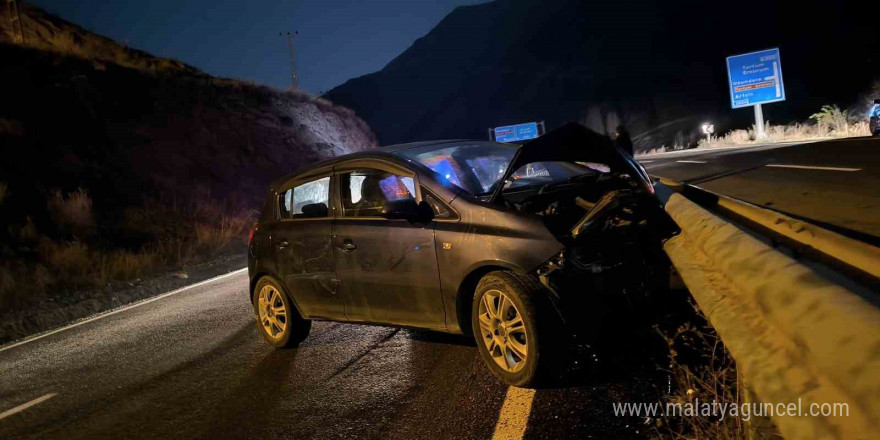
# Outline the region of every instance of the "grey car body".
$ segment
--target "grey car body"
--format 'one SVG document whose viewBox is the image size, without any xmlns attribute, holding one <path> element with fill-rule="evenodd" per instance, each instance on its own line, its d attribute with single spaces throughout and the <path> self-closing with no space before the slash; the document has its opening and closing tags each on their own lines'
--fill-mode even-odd
<svg viewBox="0 0 880 440">
<path fill-rule="evenodd" d="M 478 141 L 440 141 L 399 145 L 334 158 L 273 182 L 250 243 L 248 264 L 252 297 L 256 282 L 265 275 L 281 281 L 303 318 L 416 327 L 455 333 L 470 333 L 471 302 L 474 289 L 483 275 L 496 270 L 507 270 L 539 278 L 563 321 L 572 324 L 576 319 L 566 316 L 566 304 L 584 302 L 585 295 L 567 294 L 569 284 L 582 283 L 585 276 L 607 287 L 609 278 L 627 284 L 642 276 L 616 260 L 654 258 L 656 252 L 645 252 L 642 239 L 609 232 L 606 212 L 627 212 L 650 220 L 649 241 L 659 243 L 656 236 L 670 233 L 671 229 L 656 217 L 663 215 L 646 172 L 627 154 L 615 148 L 609 139 L 572 123 L 521 147 Z M 486 194 L 475 196 L 444 180 L 436 171 L 406 155 L 408 150 L 440 148 L 465 143 L 481 143 L 516 150 L 499 184 Z M 412 179 L 417 204 L 430 211 L 422 219 L 344 216 L 340 190 L 343 176 L 351 170 L 377 170 Z M 563 215 L 554 195 L 585 191 L 583 181 L 575 180 L 520 191 L 506 190 L 516 170 L 537 161 L 591 162 L 611 172 L 590 174 L 590 178 L 610 188 L 598 191 L 586 211 Z M 282 219 L 279 211 L 285 209 L 280 199 L 290 190 L 320 179 L 329 179 L 329 205 L 315 216 Z M 626 200 L 637 200 L 639 212 L 633 213 Z M 561 271 L 566 261 L 573 259 L 575 263 Z M 633 240 L 630 251 L 622 240 Z M 618 297 L 622 288 L 610 289 Z M 629 223 L 622 230 L 636 227 Z M 648 224 L 640 218 L 637 225 Z"/>
</svg>

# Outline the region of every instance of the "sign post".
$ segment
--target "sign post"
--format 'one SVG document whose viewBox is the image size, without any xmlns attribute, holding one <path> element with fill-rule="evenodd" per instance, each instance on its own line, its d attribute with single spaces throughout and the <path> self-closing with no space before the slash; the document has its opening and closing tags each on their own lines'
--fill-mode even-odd
<svg viewBox="0 0 880 440">
<path fill-rule="evenodd" d="M 763 103 L 785 101 L 785 93 L 782 75 L 780 56 L 778 48 L 727 57 L 727 63 L 732 109 L 754 106 L 756 135 L 758 139 L 766 138 L 762 106 Z"/>
<path fill-rule="evenodd" d="M 759 103 L 754 105 L 755 122 L 756 130 L 756 138 L 763 139 L 767 137 L 765 130 L 765 125 L 763 116 L 762 105 Z"/>
</svg>

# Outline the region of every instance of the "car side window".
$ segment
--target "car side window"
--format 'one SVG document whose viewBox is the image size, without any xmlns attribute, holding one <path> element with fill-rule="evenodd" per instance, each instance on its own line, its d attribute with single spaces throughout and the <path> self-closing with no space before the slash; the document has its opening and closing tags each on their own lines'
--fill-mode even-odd
<svg viewBox="0 0 880 440">
<path fill-rule="evenodd" d="M 415 200 L 415 191 L 413 178 L 373 169 L 364 169 L 350 172 L 341 175 L 340 184 L 340 191 L 344 217 L 379 217 L 383 209 L 387 203 L 410 198 Z"/>
<path fill-rule="evenodd" d="M 279 209 L 282 219 L 328 217 L 330 177 L 326 177 L 301 184 L 282 193 L 279 197 Z"/>
<path fill-rule="evenodd" d="M 441 202 L 434 194 L 422 187 L 422 198 L 431 208 L 436 219 L 451 219 L 456 218 L 456 216 L 445 203 Z"/>
</svg>

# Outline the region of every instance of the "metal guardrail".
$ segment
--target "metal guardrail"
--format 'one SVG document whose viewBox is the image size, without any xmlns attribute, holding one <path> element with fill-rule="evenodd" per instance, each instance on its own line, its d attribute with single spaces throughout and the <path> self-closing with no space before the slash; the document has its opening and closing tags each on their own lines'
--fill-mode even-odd
<svg viewBox="0 0 880 440">
<path fill-rule="evenodd" d="M 795 259 L 757 237 L 701 207 L 682 195 L 663 188 L 669 196 L 665 208 L 682 232 L 666 242 L 664 248 L 693 296 L 732 354 L 747 391 L 763 403 L 796 405 L 808 414 L 812 404 L 847 403 L 850 415 L 776 416 L 772 421 L 785 439 L 876 439 L 880 430 L 880 309 L 869 299 L 871 292 L 854 283 L 847 283 L 821 272 L 820 268 Z M 722 198 L 719 206 L 812 247 L 832 254 L 875 275 L 880 265 L 878 250 L 811 225 L 782 218 L 776 213 Z M 683 185 L 665 181 L 681 191 Z M 752 432 L 758 438 L 767 432 Z"/>
</svg>

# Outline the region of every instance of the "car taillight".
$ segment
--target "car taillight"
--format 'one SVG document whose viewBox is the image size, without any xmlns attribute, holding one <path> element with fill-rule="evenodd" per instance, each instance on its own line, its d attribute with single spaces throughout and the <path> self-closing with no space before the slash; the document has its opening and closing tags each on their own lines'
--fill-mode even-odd
<svg viewBox="0 0 880 440">
<path fill-rule="evenodd" d="M 248 245 L 251 245 L 253 241 L 253 238 L 257 228 L 256 229 L 256 225 L 250 229 L 248 237 Z"/>
</svg>

